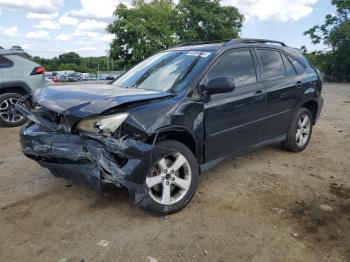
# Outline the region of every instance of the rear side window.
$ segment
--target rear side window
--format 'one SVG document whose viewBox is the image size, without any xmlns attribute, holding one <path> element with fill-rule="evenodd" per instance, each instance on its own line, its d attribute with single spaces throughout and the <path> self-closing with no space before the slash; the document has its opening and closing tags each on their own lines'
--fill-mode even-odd
<svg viewBox="0 0 350 262">
<path fill-rule="evenodd" d="M 290 56 L 288 56 L 289 59 L 292 63 L 298 74 L 303 73 L 305 69 L 305 67 L 298 61 L 292 57 Z"/>
<path fill-rule="evenodd" d="M 0 68 L 4 68 L 11 67 L 13 63 L 12 61 L 3 56 L 0 56 Z"/>
<path fill-rule="evenodd" d="M 256 83 L 257 80 L 255 67 L 251 53 L 249 50 L 237 50 L 239 51 L 234 51 L 223 55 L 208 75 L 208 78 L 211 79 L 222 76 L 230 76 L 234 78 L 235 84 L 236 86 L 240 86 L 252 84 Z"/>
<path fill-rule="evenodd" d="M 257 52 L 260 58 L 262 64 L 263 70 L 263 79 L 270 79 L 274 78 L 283 77 L 285 76 L 285 70 L 281 55 L 278 51 L 269 50 L 263 49 L 258 49 Z"/>
<path fill-rule="evenodd" d="M 281 54 L 283 59 L 283 61 L 285 68 L 286 72 L 286 76 L 291 76 L 296 74 L 295 70 L 293 66 L 289 60 L 288 60 L 284 54 Z"/>
</svg>

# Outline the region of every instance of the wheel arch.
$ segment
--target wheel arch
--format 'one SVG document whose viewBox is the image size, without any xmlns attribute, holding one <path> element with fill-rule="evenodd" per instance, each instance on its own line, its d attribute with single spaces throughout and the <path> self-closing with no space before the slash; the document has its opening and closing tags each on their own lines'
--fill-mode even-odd
<svg viewBox="0 0 350 262">
<path fill-rule="evenodd" d="M 29 94 L 30 92 L 30 88 L 28 87 L 26 87 L 20 84 L 4 84 L 4 85 L 0 90 L 0 94 L 11 93 L 18 93 L 24 95 Z"/>
<path fill-rule="evenodd" d="M 313 100 L 310 100 L 305 102 L 300 106 L 307 109 L 311 112 L 313 119 L 313 124 L 315 124 L 316 119 L 319 108 L 318 110 L 318 104 L 317 102 Z"/>
<path fill-rule="evenodd" d="M 194 155 L 198 161 L 198 157 L 197 142 L 194 135 L 187 128 L 180 126 L 174 126 L 172 127 L 166 127 L 161 129 L 156 133 L 152 136 L 150 137 L 149 141 L 156 143 L 160 141 L 168 139 L 177 141 L 183 144 L 189 148 Z"/>
</svg>

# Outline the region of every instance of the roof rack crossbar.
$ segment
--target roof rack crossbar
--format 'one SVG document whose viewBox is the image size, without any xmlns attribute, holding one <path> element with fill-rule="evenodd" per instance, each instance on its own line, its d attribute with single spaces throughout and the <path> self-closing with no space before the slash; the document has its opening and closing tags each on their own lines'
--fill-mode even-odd
<svg viewBox="0 0 350 262">
<path fill-rule="evenodd" d="M 279 44 L 283 46 L 287 46 L 286 45 L 284 42 L 273 40 L 263 39 L 243 38 L 241 39 L 232 39 L 232 40 L 225 43 L 226 47 L 228 45 L 242 43 L 270 43 Z"/>
</svg>

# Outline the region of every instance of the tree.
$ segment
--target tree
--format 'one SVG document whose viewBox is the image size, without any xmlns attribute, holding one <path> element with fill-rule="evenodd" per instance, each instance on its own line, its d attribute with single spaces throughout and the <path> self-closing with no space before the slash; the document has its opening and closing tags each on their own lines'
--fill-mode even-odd
<svg viewBox="0 0 350 262">
<path fill-rule="evenodd" d="M 133 7 L 129 8 L 123 4 L 118 5 L 114 13 L 115 19 L 113 23 L 108 26 L 107 31 L 115 36 L 111 44 L 111 56 L 115 58 L 124 60 L 126 65 L 130 64 L 134 64 L 141 60 L 158 51 L 173 46 L 176 41 L 175 33 L 176 33 L 173 20 L 176 14 L 174 8 L 174 3 L 170 0 L 153 0 L 148 3 L 143 0 L 137 0 L 133 2 Z"/>
<path fill-rule="evenodd" d="M 141 0 L 135 0 L 130 8 L 122 4 L 118 5 L 114 13 L 115 19 L 107 28 L 108 32 L 115 35 L 111 45 L 111 56 L 117 60 L 122 59 L 126 66 L 132 65 L 149 56 L 159 51 L 173 46 L 180 42 L 201 41 L 208 41 L 229 39 L 238 37 L 244 18 L 235 7 L 227 7 L 221 6 L 219 0 L 180 0 L 176 6 L 172 0 L 153 0 L 149 1 Z"/>
<path fill-rule="evenodd" d="M 244 18 L 244 16 L 240 14 L 237 8 L 230 6 L 220 6 L 220 0 L 181 0 L 177 6 L 177 33 L 181 41 L 187 42 L 192 41 L 211 41 L 238 38 Z"/>
<path fill-rule="evenodd" d="M 81 58 L 78 53 L 72 52 L 68 52 L 70 53 L 66 53 L 59 55 L 58 59 L 59 59 L 61 63 L 71 64 L 73 63 L 79 65 L 81 64 Z"/>
<path fill-rule="evenodd" d="M 350 12 L 350 0 L 332 0 L 332 4 L 336 6 L 336 15 L 327 15 L 324 24 L 320 26 L 315 26 L 303 33 L 309 36 L 314 44 L 323 43 L 331 47 L 332 51 L 327 53 L 318 52 L 314 52 L 308 55 L 311 60 L 313 59 L 330 80 L 339 81 L 350 81 L 350 22 L 349 18 Z"/>
</svg>

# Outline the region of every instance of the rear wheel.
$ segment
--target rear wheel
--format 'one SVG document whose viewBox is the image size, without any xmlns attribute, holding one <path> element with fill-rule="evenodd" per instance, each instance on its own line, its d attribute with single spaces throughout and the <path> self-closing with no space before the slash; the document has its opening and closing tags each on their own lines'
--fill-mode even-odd
<svg viewBox="0 0 350 262">
<path fill-rule="evenodd" d="M 299 152 L 304 150 L 307 146 L 310 140 L 312 134 L 313 122 L 312 114 L 309 110 L 305 108 L 301 108 L 296 114 L 290 127 L 288 131 L 287 138 L 282 144 L 285 149 L 289 151 L 295 152 Z"/>
<path fill-rule="evenodd" d="M 149 189 L 149 192 L 147 198 L 144 202 L 144 209 L 161 214 L 169 214 L 179 211 L 187 205 L 195 194 L 198 184 L 198 178 L 199 174 L 197 162 L 192 152 L 184 145 L 176 141 L 170 140 L 166 140 L 157 144 L 157 148 L 166 148 L 170 153 L 164 153 L 164 150 L 155 150 L 153 159 L 155 159 L 150 171 L 147 176 L 145 182 Z"/>
<path fill-rule="evenodd" d="M 0 96 L 0 126 L 5 127 L 14 127 L 19 126 L 25 123 L 26 122 L 26 118 L 20 114 L 15 110 L 15 105 L 22 96 L 21 94 L 17 93 L 6 93 L 1 95 Z"/>
</svg>

